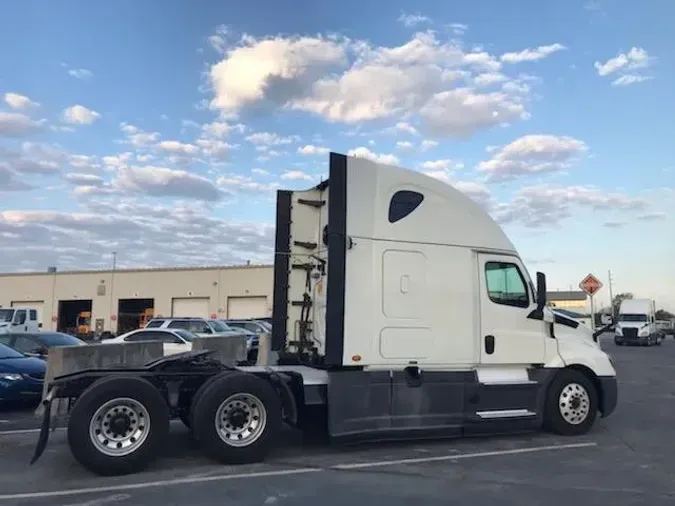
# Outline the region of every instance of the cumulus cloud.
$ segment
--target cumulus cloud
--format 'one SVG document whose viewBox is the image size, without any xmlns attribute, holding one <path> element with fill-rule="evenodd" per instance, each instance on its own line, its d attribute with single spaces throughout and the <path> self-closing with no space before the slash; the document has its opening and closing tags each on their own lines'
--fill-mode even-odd
<svg viewBox="0 0 675 506">
<path fill-rule="evenodd" d="M 396 144 L 397 148 L 400 149 L 405 150 L 409 150 L 413 149 L 414 146 L 411 142 L 407 141 L 397 141 Z"/>
<path fill-rule="evenodd" d="M 488 180 L 494 182 L 511 180 L 528 175 L 561 171 L 570 167 L 587 148 L 583 142 L 573 137 L 549 135 L 526 135 L 497 150 L 492 149 L 493 155 L 491 159 L 479 163 L 477 169 L 488 177 Z"/>
<path fill-rule="evenodd" d="M 399 158 L 392 154 L 379 154 L 372 152 L 366 147 L 359 147 L 348 151 L 347 155 L 350 156 L 368 159 L 374 162 L 379 163 L 390 165 L 398 165 L 400 162 Z"/>
<path fill-rule="evenodd" d="M 64 110 L 62 115 L 65 122 L 73 124 L 85 125 L 89 125 L 93 123 L 101 117 L 99 113 L 93 110 L 87 108 L 78 104 L 73 106 L 69 107 Z"/>
<path fill-rule="evenodd" d="M 80 186 L 85 186 L 87 187 L 92 186 L 96 187 L 104 185 L 104 179 L 100 176 L 91 174 L 83 173 L 76 173 L 72 172 L 66 174 L 63 176 L 65 180 L 73 184 Z"/>
<path fill-rule="evenodd" d="M 198 150 L 197 146 L 188 143 L 184 143 L 177 141 L 168 141 L 162 141 L 157 144 L 157 147 L 161 150 L 168 153 L 176 155 L 192 155 L 197 154 Z"/>
<path fill-rule="evenodd" d="M 433 140 L 423 140 L 421 144 L 421 150 L 426 151 L 433 148 L 438 146 L 439 144 L 437 141 Z"/>
<path fill-rule="evenodd" d="M 516 63 L 538 61 L 559 51 L 566 49 L 564 45 L 557 43 L 549 45 L 541 46 L 534 48 L 528 48 L 518 52 L 508 52 L 501 55 L 500 59 L 502 62 L 514 64 Z"/>
<path fill-rule="evenodd" d="M 70 69 L 68 70 L 68 74 L 72 77 L 83 80 L 88 80 L 92 78 L 93 74 L 90 70 L 82 68 L 78 68 L 80 69 Z"/>
<path fill-rule="evenodd" d="M 216 181 L 216 183 L 228 192 L 233 194 L 241 192 L 252 193 L 261 193 L 272 192 L 278 189 L 280 185 L 277 183 L 263 183 L 256 181 L 250 177 L 243 176 L 238 174 L 229 174 L 219 177 Z M 253 169 L 253 174 L 259 174 L 260 169 Z"/>
<path fill-rule="evenodd" d="M 291 136 L 284 137 L 279 135 L 275 133 L 265 132 L 257 132 L 246 137 L 246 141 L 247 140 L 253 144 L 271 146 L 291 144 L 293 142 L 297 140 L 297 137 Z"/>
<path fill-rule="evenodd" d="M 640 47 L 633 47 L 626 53 L 621 53 L 603 63 L 596 61 L 594 65 L 597 71 L 599 76 L 604 77 L 620 74 L 610 83 L 614 86 L 626 86 L 643 82 L 654 78 L 643 73 L 657 60 L 650 56 L 646 50 Z"/>
<path fill-rule="evenodd" d="M 0 112 L 0 137 L 21 137 L 39 131 L 42 127 L 42 122 L 38 121 L 35 121 L 25 114 L 17 113 Z"/>
<path fill-rule="evenodd" d="M 422 164 L 422 167 L 425 169 L 434 171 L 439 170 L 449 170 L 451 166 L 451 160 L 447 159 L 441 159 L 437 160 L 433 160 L 427 161 Z"/>
<path fill-rule="evenodd" d="M 329 153 L 329 148 L 321 146 L 310 145 L 306 145 L 298 148 L 297 152 L 302 155 L 325 155 Z"/>
<path fill-rule="evenodd" d="M 376 46 L 365 40 L 355 40 L 338 37 L 277 37 L 262 39 L 246 36 L 225 52 L 223 60 L 211 67 L 210 78 L 214 95 L 211 106 L 227 114 L 235 114 L 244 107 L 264 107 L 268 105 L 315 114 L 331 122 L 352 123 L 395 117 L 398 123 L 417 131 L 408 118 L 420 117 L 421 128 L 435 135 L 466 137 L 478 130 L 505 124 L 528 117 L 525 105 L 529 89 L 525 85 L 506 87 L 513 79 L 499 72 L 503 64 L 498 58 L 483 50 L 465 51 L 458 41 L 441 41 L 433 31 L 416 32 L 407 43 L 392 47 Z M 559 49 L 557 44 L 502 56 L 508 61 L 539 59 Z M 501 91 L 487 93 L 479 88 L 503 82 Z"/>
<path fill-rule="evenodd" d="M 290 170 L 285 172 L 281 175 L 281 179 L 285 180 L 298 181 L 310 181 L 314 178 L 308 174 L 302 171 L 298 170 Z"/>
<path fill-rule="evenodd" d="M 32 100 L 29 97 L 15 93 L 9 92 L 4 94 L 4 100 L 12 109 L 19 110 L 26 110 L 39 107 L 40 105 L 39 103 Z"/>
<path fill-rule="evenodd" d="M 224 59 L 211 67 L 209 73 L 211 85 L 215 95 L 211 102 L 211 107 L 227 113 L 236 111 L 242 107 L 264 100 L 276 105 L 282 105 L 290 100 L 301 96 L 308 91 L 315 80 L 336 65 L 344 63 L 346 57 L 344 45 L 340 41 L 319 37 L 288 37 L 256 38 L 245 34 L 238 45 L 226 52 Z"/>
<path fill-rule="evenodd" d="M 109 268 L 110 251 L 117 251 L 118 266 L 123 268 L 186 265 L 203 265 L 242 264 L 249 260 L 254 263 L 271 263 L 273 258 L 274 225 L 269 223 L 228 220 L 208 215 L 208 209 L 194 203 L 175 203 L 169 206 L 144 203 L 128 198 L 110 198 L 103 194 L 96 198 L 83 201 L 84 210 L 77 213 L 11 210 L 0 211 L 0 236 L 12 237 L 12 241 L 3 245 L 3 253 L 0 257 L 0 270 L 13 272 L 17 267 L 43 271 L 50 265 L 58 265 L 60 270 L 90 268 Z"/>
<path fill-rule="evenodd" d="M 518 191 L 513 199 L 509 202 L 496 205 L 493 209 L 493 215 L 501 224 L 512 223 L 519 223 L 531 228 L 546 228 L 557 225 L 562 220 L 571 216 L 575 210 L 584 208 L 596 211 L 634 211 L 645 210 L 648 206 L 648 202 L 642 198 L 632 197 L 619 193 L 586 186 L 573 186 L 566 188 L 558 188 L 545 185 L 536 185 L 525 187 Z"/>
<path fill-rule="evenodd" d="M 113 183 L 117 188 L 133 192 L 143 193 L 151 196 L 164 197 L 180 197 L 196 199 L 207 201 L 218 201 L 224 197 L 224 193 L 210 180 L 202 176 L 185 171 L 153 166 L 126 166 L 119 169 L 117 177 Z"/>
<path fill-rule="evenodd" d="M 422 15 L 418 13 L 414 14 L 406 13 L 402 13 L 397 20 L 407 27 L 413 27 L 423 23 L 429 23 L 432 21 L 429 17 Z"/>
<path fill-rule="evenodd" d="M 160 139 L 160 134 L 157 132 L 147 132 L 131 124 L 124 122 L 120 123 L 120 127 L 126 138 L 125 142 L 129 143 L 138 148 L 146 147 L 156 143 Z"/>
</svg>

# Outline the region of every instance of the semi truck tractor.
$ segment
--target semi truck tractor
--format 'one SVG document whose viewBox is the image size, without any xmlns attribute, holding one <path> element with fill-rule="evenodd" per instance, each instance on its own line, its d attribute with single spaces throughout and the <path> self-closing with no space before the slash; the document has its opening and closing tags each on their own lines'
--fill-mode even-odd
<svg viewBox="0 0 675 506">
<path fill-rule="evenodd" d="M 645 346 L 660 345 L 663 338 L 662 332 L 657 326 L 655 317 L 656 311 L 655 301 L 648 299 L 627 299 L 622 301 L 620 306 L 617 324 L 615 328 L 615 343 L 618 345 L 638 345 Z"/>
<path fill-rule="evenodd" d="M 544 430 L 571 436 L 588 433 L 598 416 L 610 416 L 618 402 L 615 367 L 590 330 L 572 319 L 557 317 L 546 305 L 546 277 L 537 272 L 536 285 L 507 235 L 479 205 L 453 187 L 418 172 L 330 152 L 329 179 L 308 190 L 277 192 L 273 315 L 270 364 L 225 366 L 202 351 L 172 355 L 138 368 L 87 370 L 55 378 L 48 386 L 43 426 L 32 462 L 38 459 L 47 444 L 52 400 L 62 398 L 72 400 L 67 429 L 69 449 L 81 464 L 100 475 L 113 475 L 139 471 L 155 458 L 166 439 L 170 418 L 181 417 L 206 455 L 230 465 L 262 461 L 279 441 L 283 423 L 311 434 L 322 434 L 334 442 L 442 438 Z"/>
</svg>

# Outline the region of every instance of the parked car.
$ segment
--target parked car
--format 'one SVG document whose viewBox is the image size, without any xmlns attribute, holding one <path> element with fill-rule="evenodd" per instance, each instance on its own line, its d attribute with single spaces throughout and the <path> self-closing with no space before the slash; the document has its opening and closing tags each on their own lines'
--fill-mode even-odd
<svg viewBox="0 0 675 506">
<path fill-rule="evenodd" d="M 101 342 L 105 344 L 109 344 L 129 342 L 154 341 L 162 341 L 165 355 L 169 355 L 189 351 L 192 349 L 192 342 L 199 337 L 191 332 L 184 329 L 150 328 L 144 328 L 131 331 L 111 339 L 107 339 Z"/>
<path fill-rule="evenodd" d="M 258 335 L 262 333 L 271 333 L 272 326 L 267 321 L 254 319 L 230 319 L 223 321 L 231 327 L 242 328 L 254 332 Z"/>
<path fill-rule="evenodd" d="M 217 336 L 234 336 L 242 333 L 239 329 L 235 329 L 225 324 L 221 320 L 200 318 L 152 318 L 144 328 L 147 329 L 183 329 L 193 333 L 200 337 Z"/>
<path fill-rule="evenodd" d="M 48 354 L 49 349 L 53 347 L 83 345 L 87 344 L 80 339 L 71 335 L 59 332 L 49 332 L 0 334 L 0 343 L 10 347 L 26 355 L 41 358 L 46 358 Z"/>
<path fill-rule="evenodd" d="M 15 401 L 40 401 L 46 368 L 46 361 L 29 356 L 5 345 L 0 344 L 0 402 Z"/>
</svg>

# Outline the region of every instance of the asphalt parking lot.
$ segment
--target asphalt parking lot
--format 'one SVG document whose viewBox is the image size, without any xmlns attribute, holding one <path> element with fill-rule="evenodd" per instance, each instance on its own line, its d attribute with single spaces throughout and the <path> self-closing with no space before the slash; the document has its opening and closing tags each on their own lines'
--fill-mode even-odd
<svg viewBox="0 0 675 506">
<path fill-rule="evenodd" d="M 163 455 L 147 472 L 127 477 L 102 478 L 91 475 L 73 460 L 65 443 L 65 432 L 57 429 L 44 456 L 34 467 L 27 467 L 37 438 L 36 425 L 29 412 L 0 413 L 0 476 L 0 503 L 25 506 L 172 505 L 253 505 L 284 504 L 303 505 L 385 504 L 393 506 L 408 504 L 440 505 L 467 504 L 512 505 L 594 505 L 673 504 L 675 500 L 675 440 L 672 427 L 675 423 L 675 339 L 669 338 L 659 347 L 616 347 L 610 338 L 603 338 L 603 347 L 613 355 L 619 373 L 619 406 L 609 419 L 599 419 L 592 433 L 580 438 L 563 438 L 542 433 L 519 436 L 347 447 L 298 447 L 293 433 L 265 464 L 231 467 L 213 464 L 195 450 L 185 428 L 176 423 Z"/>
</svg>

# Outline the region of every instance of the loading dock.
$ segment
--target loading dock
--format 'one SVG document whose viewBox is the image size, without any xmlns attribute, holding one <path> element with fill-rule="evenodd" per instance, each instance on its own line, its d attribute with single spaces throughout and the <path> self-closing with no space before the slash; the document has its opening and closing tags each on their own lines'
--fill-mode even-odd
<svg viewBox="0 0 675 506">
<path fill-rule="evenodd" d="M 149 299 L 134 298 L 130 299 L 119 299 L 118 303 L 117 322 L 118 320 L 117 333 L 118 335 L 140 328 L 151 318 L 154 312 L 154 299 Z"/>
<path fill-rule="evenodd" d="M 44 319 L 43 321 L 44 315 L 44 300 L 26 300 L 24 301 L 11 301 L 11 307 L 15 307 L 20 306 L 34 308 L 37 310 L 38 316 L 38 323 L 43 326 Z"/>
<path fill-rule="evenodd" d="M 227 298 L 227 318 L 232 319 L 255 318 L 269 317 L 269 311 L 266 296 L 248 296 L 232 297 L 233 296 Z"/>
<path fill-rule="evenodd" d="M 58 314 L 57 331 L 64 332 L 73 335 L 85 337 L 89 337 L 92 331 L 91 315 L 92 307 L 92 299 L 83 299 L 81 300 L 60 300 L 58 303 Z"/>
<path fill-rule="evenodd" d="M 172 298 L 172 317 L 196 317 L 209 318 L 209 297 L 191 297 L 187 298 Z"/>
</svg>

